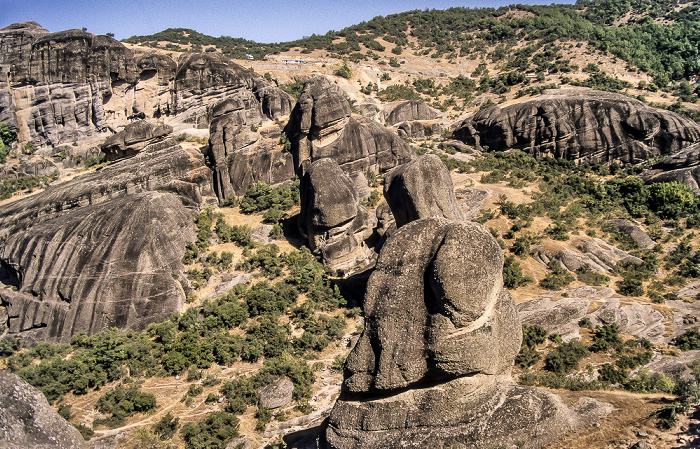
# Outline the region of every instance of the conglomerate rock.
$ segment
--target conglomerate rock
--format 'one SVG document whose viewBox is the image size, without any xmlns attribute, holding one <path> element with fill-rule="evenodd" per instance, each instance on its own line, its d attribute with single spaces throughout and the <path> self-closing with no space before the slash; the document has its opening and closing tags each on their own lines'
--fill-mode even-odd
<svg viewBox="0 0 700 449">
<path fill-rule="evenodd" d="M 316 161 L 310 165 L 302 179 L 300 188 L 301 208 L 298 219 L 299 229 L 311 250 L 320 249 L 324 263 L 331 268 L 352 271 L 367 264 L 374 254 L 365 241 L 373 234 L 377 219 L 359 204 L 354 183 L 333 160 L 325 158 Z"/>
<path fill-rule="evenodd" d="M 521 149 L 537 157 L 550 155 L 572 161 L 602 164 L 615 162 L 634 163 L 676 152 L 700 139 L 700 125 L 689 119 L 673 112 L 650 107 L 639 101 L 620 94 L 584 89 L 548 90 L 541 96 L 519 103 L 503 107 L 498 106 L 481 110 L 461 124 L 454 132 L 454 136 L 470 145 L 487 146 L 491 150 Z"/>
<path fill-rule="evenodd" d="M 397 167 L 389 172 L 385 178 L 384 195 L 396 221 L 396 226 L 400 227 L 410 222 L 421 218 L 440 217 L 459 221 L 464 220 L 464 215 L 456 199 L 453 183 L 449 172 L 443 163 L 436 155 L 426 154 L 412 161 Z"/>
<path fill-rule="evenodd" d="M 51 408 L 42 392 L 32 386 L 16 375 L 7 371 L 0 370 L 0 449 L 24 449 L 28 448 L 43 449 L 85 448 L 87 446 L 78 430 L 60 416 Z"/>
<path fill-rule="evenodd" d="M 516 385 L 509 375 L 523 336 L 512 297 L 503 287 L 502 272 L 503 256 L 499 246 L 486 228 L 473 222 L 459 222 L 438 218 L 426 218 L 410 222 L 396 231 L 383 247 L 375 270 L 370 277 L 365 298 L 365 328 L 359 340 L 347 358 L 341 395 L 332 409 L 322 443 L 334 449 L 447 447 L 458 444 L 479 449 L 524 442 L 529 449 L 553 442 L 569 431 L 591 424 L 612 411 L 611 405 L 584 398 L 573 408 L 566 407 L 558 396 L 544 390 Z"/>
<path fill-rule="evenodd" d="M 398 135 L 373 120 L 352 117 L 350 106 L 339 88 L 329 80 L 323 77 L 315 77 L 306 83 L 297 104 L 293 109 L 286 132 L 291 140 L 295 166 L 298 173 L 302 174 L 309 164 L 321 158 L 331 158 L 347 173 L 361 172 L 366 173 L 370 172 L 377 173 L 386 171 L 415 157 L 414 153 Z"/>
</svg>

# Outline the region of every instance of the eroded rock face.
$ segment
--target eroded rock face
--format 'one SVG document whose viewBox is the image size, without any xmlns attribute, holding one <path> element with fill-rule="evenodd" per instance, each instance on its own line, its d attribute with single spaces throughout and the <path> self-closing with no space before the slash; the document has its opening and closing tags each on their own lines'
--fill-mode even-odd
<svg viewBox="0 0 700 449">
<path fill-rule="evenodd" d="M 367 264 L 374 254 L 365 242 L 373 233 L 373 229 L 376 224 L 376 218 L 368 212 L 366 208 L 359 204 L 354 183 L 333 160 L 325 158 L 310 164 L 301 182 L 301 209 L 298 220 L 300 232 L 313 252 L 316 248 L 320 250 L 325 264 L 332 268 L 350 271 Z"/>
<path fill-rule="evenodd" d="M 177 70 L 177 64 L 171 57 L 155 52 L 147 52 L 138 56 L 136 60 L 136 65 L 138 69 L 140 80 L 144 80 L 154 76 L 158 76 L 158 83 L 161 85 L 167 86 L 175 77 Z"/>
<path fill-rule="evenodd" d="M 685 185 L 697 193 L 700 193 L 700 144 L 693 144 L 672 155 L 665 158 L 653 165 L 651 169 L 645 172 L 640 176 L 647 182 L 678 182 Z"/>
<path fill-rule="evenodd" d="M 606 273 L 611 272 L 614 266 L 621 261 L 626 263 L 643 264 L 642 259 L 632 255 L 600 239 L 595 238 L 591 239 L 584 239 L 577 243 L 577 251 L 564 248 L 553 250 L 542 248 L 538 248 L 533 257 L 541 263 L 546 266 L 553 260 L 557 261 L 568 271 L 575 272 L 580 268 L 585 266 L 594 271 L 601 273 Z"/>
<path fill-rule="evenodd" d="M 522 338 L 512 298 L 503 288 L 502 273 L 503 256 L 495 240 L 483 226 L 470 222 L 458 223 L 442 219 L 429 218 L 413 222 L 399 229 L 384 245 L 375 270 L 370 278 L 365 299 L 365 330 L 347 360 L 344 387 L 351 393 L 388 392 L 438 379 L 451 378 L 480 373 L 491 375 L 509 373 Z"/>
<path fill-rule="evenodd" d="M 260 102 L 252 91 L 245 89 L 239 89 L 224 100 L 209 107 L 210 135 L 210 158 L 214 165 L 214 187 L 220 203 L 234 195 L 241 195 L 258 180 L 271 185 L 290 180 L 294 175 L 293 156 L 279 144 L 281 130 L 276 126 L 272 125 L 259 133 L 255 127 L 266 119 Z"/>
<path fill-rule="evenodd" d="M 630 237 L 639 248 L 644 249 L 654 246 L 656 242 L 651 239 L 647 233 L 642 230 L 639 226 L 628 220 L 620 219 L 605 220 L 607 221 L 604 223 L 614 226 L 617 230 Z"/>
<path fill-rule="evenodd" d="M 302 173 L 310 163 L 322 158 L 331 158 L 348 173 L 359 172 L 383 172 L 408 161 L 415 157 L 414 152 L 394 133 L 375 121 L 362 118 L 352 118 L 349 104 L 338 87 L 323 77 L 317 77 L 307 82 L 297 104 L 292 112 L 286 132 L 291 139 L 295 165 L 298 173 Z"/>
<path fill-rule="evenodd" d="M 537 447 L 556 441 L 562 434 L 594 422 L 611 412 L 612 406 L 585 398 L 574 408 L 567 407 L 552 392 L 516 385 L 509 375 L 523 336 L 513 300 L 503 288 L 502 273 L 503 256 L 499 246 L 486 228 L 473 222 L 457 222 L 439 218 L 426 218 L 414 221 L 398 229 L 384 245 L 375 270 L 370 277 L 365 298 L 365 329 L 347 359 L 342 392 L 330 415 L 324 439 L 329 447 L 337 449 L 443 447 L 455 444 L 481 448 L 524 441 L 527 447 Z"/>
<path fill-rule="evenodd" d="M 569 160 L 599 164 L 605 164 L 614 162 L 633 163 L 676 152 L 700 139 L 700 126 L 689 119 L 669 111 L 652 108 L 639 101 L 619 94 L 584 89 L 564 89 L 560 90 L 549 90 L 539 97 L 509 106 L 483 109 L 461 124 L 454 133 L 455 137 L 471 145 L 486 145 L 492 150 L 520 149 L 536 156 L 553 156 Z"/>
<path fill-rule="evenodd" d="M 410 222 L 421 218 L 440 217 L 460 221 L 464 220 L 464 215 L 456 199 L 453 182 L 448 170 L 436 155 L 427 154 L 394 169 L 388 173 L 385 180 L 384 195 L 396 221 L 396 226 L 400 227 Z"/>
<path fill-rule="evenodd" d="M 182 55 L 178 61 L 178 68 L 175 76 L 171 110 L 173 114 L 181 114 L 180 120 L 206 128 L 211 117 L 207 110 L 207 106 L 225 100 L 230 97 L 240 98 L 242 90 L 246 90 L 255 98 L 257 105 L 245 109 L 255 109 L 258 115 L 272 119 L 289 114 L 293 105 L 293 97 L 268 82 L 263 76 L 232 62 L 229 58 L 217 53 L 189 53 Z"/>
<path fill-rule="evenodd" d="M 284 376 L 271 384 L 257 390 L 260 397 L 259 402 L 260 408 L 273 409 L 283 407 L 292 401 L 294 385 L 291 380 Z"/>
<path fill-rule="evenodd" d="M 16 280 L 18 291 L 0 290 L 0 297 L 8 306 L 9 332 L 42 340 L 67 342 L 73 334 L 82 331 L 91 334 L 112 327 L 142 330 L 151 322 L 164 320 L 184 305 L 184 291 L 174 276 L 182 276 L 182 260 L 185 244 L 195 238 L 192 212 L 187 210 L 175 195 L 168 193 L 145 192 L 90 206 L 82 207 L 13 235 L 2 244 L 0 259 L 5 270 L 10 272 Z"/>
<path fill-rule="evenodd" d="M 384 111 L 384 117 L 387 124 L 394 125 L 404 122 L 409 122 L 423 120 L 432 120 L 436 118 L 439 112 L 422 101 L 416 100 L 411 100 L 402 102 L 392 107 L 388 108 Z"/>
<path fill-rule="evenodd" d="M 197 206 L 203 202 L 203 196 L 211 195 L 211 175 L 200 153 L 184 150 L 170 138 L 148 146 L 138 154 L 39 193 L 0 207 L 0 272 L 16 289 L 1 289 L 0 297 L 8 309 L 9 332 L 36 339 L 64 342 L 80 330 L 91 334 L 112 326 L 142 329 L 150 322 L 162 320 L 179 310 L 184 301 L 183 285 L 187 285 L 181 261 L 186 243 L 194 239 L 193 211 L 183 205 Z"/>
<path fill-rule="evenodd" d="M 18 449 L 33 448 L 42 449 L 85 448 L 86 444 L 77 429 L 61 417 L 50 407 L 44 395 L 38 390 L 16 375 L 7 371 L 1 370 L 0 375 L 0 428 L 1 435 L 0 446 L 4 449 Z"/>
<path fill-rule="evenodd" d="M 150 123 L 144 120 L 138 120 L 129 124 L 121 131 L 108 138 L 102 146 L 102 151 L 106 156 L 107 160 L 112 161 L 133 155 L 150 144 L 159 141 L 172 134 L 172 127 L 168 125 Z"/>
</svg>

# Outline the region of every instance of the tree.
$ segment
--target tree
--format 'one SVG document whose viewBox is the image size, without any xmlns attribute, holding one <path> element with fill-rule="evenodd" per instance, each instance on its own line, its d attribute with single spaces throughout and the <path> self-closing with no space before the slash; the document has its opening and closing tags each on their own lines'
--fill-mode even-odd
<svg viewBox="0 0 700 449">
<path fill-rule="evenodd" d="M 352 72 L 351 68 L 346 64 L 348 63 L 343 63 L 343 65 L 338 68 L 335 73 L 336 76 L 339 76 L 344 78 L 349 79 L 352 77 Z"/>
</svg>

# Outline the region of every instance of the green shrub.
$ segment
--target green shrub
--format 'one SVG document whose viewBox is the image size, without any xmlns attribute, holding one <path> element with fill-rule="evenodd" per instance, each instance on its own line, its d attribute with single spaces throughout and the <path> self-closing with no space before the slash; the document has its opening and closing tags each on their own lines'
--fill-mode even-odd
<svg viewBox="0 0 700 449">
<path fill-rule="evenodd" d="M 517 288 L 534 282 L 531 276 L 523 275 L 521 264 L 515 260 L 515 256 L 506 256 L 504 260 L 503 274 L 504 286 L 508 289 L 512 290 Z"/>
<path fill-rule="evenodd" d="M 107 414 L 111 414 L 111 416 L 105 419 L 95 419 L 94 426 L 104 424 L 110 427 L 117 427 L 123 425 L 126 418 L 136 413 L 150 411 L 156 407 L 156 399 L 154 395 L 150 393 L 144 393 L 140 391 L 140 387 L 137 383 L 125 388 L 124 384 L 120 384 L 112 390 L 108 391 L 98 399 L 95 407 L 100 413 Z"/>
<path fill-rule="evenodd" d="M 551 271 L 541 280 L 539 285 L 543 288 L 550 290 L 558 290 L 568 285 L 574 281 L 574 275 L 570 272 L 562 267 L 558 261 L 552 260 L 548 265 L 548 267 Z"/>
<path fill-rule="evenodd" d="M 697 327 L 689 329 L 684 333 L 673 340 L 673 344 L 678 347 L 683 351 L 694 350 L 700 349 L 700 328 Z"/>
<path fill-rule="evenodd" d="M 335 72 L 334 75 L 349 79 L 352 77 L 352 69 L 346 64 L 348 63 L 343 63 L 343 65 L 338 68 Z"/>
<path fill-rule="evenodd" d="M 578 339 L 574 339 L 569 342 L 561 345 L 547 355 L 545 359 L 545 368 L 550 371 L 560 374 L 565 374 L 577 369 L 579 360 L 586 356 L 588 353 L 588 349 Z"/>
<path fill-rule="evenodd" d="M 576 270 L 576 275 L 578 280 L 589 285 L 599 286 L 607 284 L 611 278 L 600 273 L 594 271 L 589 267 L 587 265 L 583 265 Z"/>
<path fill-rule="evenodd" d="M 237 417 L 233 414 L 226 412 L 214 412 L 206 416 L 208 417 L 198 423 L 188 423 L 183 426 L 180 433 L 185 443 L 187 449 L 199 449 L 203 448 L 220 449 L 224 449 L 228 443 L 239 435 L 239 427 L 240 423 Z"/>
</svg>

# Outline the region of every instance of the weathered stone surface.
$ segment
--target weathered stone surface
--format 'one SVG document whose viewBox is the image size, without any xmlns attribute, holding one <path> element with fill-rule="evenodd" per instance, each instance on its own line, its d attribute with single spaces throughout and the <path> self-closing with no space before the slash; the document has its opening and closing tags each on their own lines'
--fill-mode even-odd
<svg viewBox="0 0 700 449">
<path fill-rule="evenodd" d="M 171 57 L 155 52 L 147 52 L 140 55 L 136 58 L 136 63 L 139 73 L 140 80 L 143 81 L 157 75 L 159 85 L 168 85 L 175 77 L 177 70 L 177 64 Z"/>
<path fill-rule="evenodd" d="M 208 127 L 211 116 L 207 110 L 208 105 L 223 101 L 232 96 L 239 97 L 243 89 L 256 100 L 256 104 L 248 109 L 255 109 L 258 115 L 272 119 L 289 114 L 293 105 L 293 97 L 268 82 L 263 76 L 232 62 L 229 58 L 217 53 L 188 53 L 180 56 L 173 89 L 171 111 L 182 116 L 179 120 L 204 127 Z M 250 101 L 251 96 L 246 94 L 246 101 Z M 222 115 L 222 111 L 218 112 L 213 115 Z"/>
<path fill-rule="evenodd" d="M 0 179 L 8 178 L 15 179 L 28 176 L 39 177 L 49 176 L 55 172 L 58 168 L 51 160 L 39 156 L 23 157 L 17 162 L 4 164 L 0 165 Z"/>
<path fill-rule="evenodd" d="M 271 384 L 258 389 L 259 401 L 259 407 L 267 409 L 276 409 L 284 406 L 291 402 L 293 393 L 294 386 L 291 380 L 286 377 L 282 377 Z"/>
<path fill-rule="evenodd" d="M 685 185 L 696 192 L 700 194 L 700 144 L 694 144 L 684 148 L 680 151 L 665 158 L 658 162 L 640 176 L 647 182 L 678 182 Z"/>
<path fill-rule="evenodd" d="M 147 191 L 169 191 L 177 194 L 189 205 L 201 204 L 204 196 L 211 196 L 211 172 L 204 162 L 203 154 L 196 150 L 185 150 L 172 139 L 168 139 L 150 145 L 133 157 L 118 161 L 97 171 L 88 173 L 64 183 L 52 186 L 41 193 L 0 206 L 0 240 L 5 240 L 14 233 L 27 229 L 31 226 L 58 216 L 70 209 L 103 202 L 122 196 Z"/>
<path fill-rule="evenodd" d="M 150 123 L 144 120 L 138 120 L 129 124 L 121 131 L 108 138 L 102 146 L 102 151 L 106 156 L 107 160 L 112 161 L 126 157 L 132 156 L 150 144 L 164 139 L 172 133 L 172 127 L 168 125 Z"/>
<path fill-rule="evenodd" d="M 619 231 L 630 237 L 637 245 L 640 249 L 646 249 L 657 244 L 641 228 L 629 220 L 619 219 L 612 219 L 610 220 L 606 220 L 605 223 L 614 226 Z"/>
<path fill-rule="evenodd" d="M 655 344 L 667 343 L 668 339 L 665 337 L 666 327 L 664 323 L 665 319 L 662 313 L 654 309 L 652 305 L 637 302 L 631 303 L 624 303 L 618 298 L 610 298 L 598 309 L 594 312 L 587 315 L 590 319 L 593 326 L 616 323 L 620 328 L 620 332 L 640 338 L 645 338 Z"/>
<path fill-rule="evenodd" d="M 427 154 L 394 169 L 388 173 L 385 180 L 384 195 L 395 219 L 398 228 L 414 220 L 431 217 L 440 217 L 459 221 L 465 219 L 456 199 L 453 183 L 448 170 L 438 157 L 431 154 Z"/>
<path fill-rule="evenodd" d="M 260 103 L 253 92 L 247 89 L 241 88 L 229 95 L 225 100 L 213 104 L 209 107 L 210 135 L 210 158 L 214 165 L 214 187 L 220 203 L 235 195 L 241 195 L 258 180 L 272 185 L 290 180 L 294 175 L 293 156 L 279 144 L 280 132 L 276 125 L 271 125 L 264 136 L 252 130 L 266 119 Z"/>
<path fill-rule="evenodd" d="M 29 228 L 25 231 L 13 233 L 0 247 L 0 260 L 3 268 L 13 279 L 18 291 L 0 290 L 3 303 L 8 304 L 10 332 L 42 340 L 66 342 L 77 332 L 84 331 L 89 334 L 113 327 L 142 330 L 151 322 L 164 320 L 184 304 L 184 291 L 175 277 L 184 279 L 182 261 L 185 244 L 195 238 L 192 213 L 185 208 L 178 197 L 170 193 L 145 192 L 140 194 L 128 195 L 110 201 L 78 208 Z"/>
<path fill-rule="evenodd" d="M 417 100 L 410 100 L 389 106 L 383 111 L 385 122 L 391 125 L 395 125 L 404 122 L 409 122 L 435 119 L 438 115 L 439 111 L 427 105 L 425 102 Z"/>
<path fill-rule="evenodd" d="M 413 139 L 421 139 L 442 133 L 444 129 L 442 124 L 422 121 L 406 121 L 400 123 L 397 128 L 399 134 Z"/>
<path fill-rule="evenodd" d="M 393 234 L 382 249 L 375 271 L 370 278 L 365 299 L 365 330 L 347 360 L 345 386 L 347 391 L 355 393 L 388 392 L 438 379 L 451 378 L 478 373 L 501 374 L 509 372 L 519 348 L 521 333 L 512 298 L 503 288 L 501 271 L 503 262 L 502 252 L 491 235 L 483 226 L 470 222 L 458 223 L 442 219 L 429 218 L 410 223 Z"/>
<path fill-rule="evenodd" d="M 348 173 L 359 172 L 384 172 L 415 157 L 414 152 L 394 133 L 375 121 L 362 118 L 356 119 L 352 117 L 349 104 L 338 87 L 323 77 L 316 77 L 306 83 L 298 102 L 292 112 L 286 131 L 292 143 L 292 151 L 297 172 L 302 173 L 310 163 L 322 158 L 331 158 Z"/>
<path fill-rule="evenodd" d="M 460 207 L 464 215 L 465 219 L 470 220 L 476 218 L 482 206 L 483 202 L 488 196 L 488 192 L 484 190 L 472 187 L 465 187 L 456 192 L 457 199 L 461 200 Z"/>
<path fill-rule="evenodd" d="M 461 124 L 455 132 L 455 137 L 471 145 L 486 145 L 492 150 L 520 149 L 536 156 L 551 155 L 573 161 L 603 164 L 615 162 L 633 163 L 676 152 L 700 139 L 700 126 L 689 119 L 672 112 L 653 108 L 624 95 L 585 89 L 562 89 L 547 91 L 537 98 L 508 106 L 483 109 Z"/>
<path fill-rule="evenodd" d="M 236 438 L 229 443 L 226 447 L 226 449 L 252 449 L 252 444 L 250 440 L 247 435 L 243 435 Z"/>
<path fill-rule="evenodd" d="M 34 40 L 43 35 L 49 34 L 49 31 L 42 27 L 36 22 L 31 21 L 16 23 L 0 29 L 0 65 L 8 68 L 2 71 L 6 72 L 0 78 L 4 78 L 7 74 L 7 81 L 13 84 L 21 84 L 27 82 L 29 77 L 29 66 L 28 62 Z"/>
<path fill-rule="evenodd" d="M 427 218 L 413 221 L 397 230 L 385 244 L 367 286 L 364 308 L 366 328 L 347 358 L 341 395 L 332 410 L 323 442 L 333 449 L 446 447 L 456 444 L 479 449 L 525 442 L 525 447 L 538 447 L 555 441 L 564 433 L 590 424 L 612 412 L 612 405 L 583 398 L 575 408 L 569 408 L 553 393 L 515 384 L 509 375 L 523 336 L 513 300 L 503 288 L 502 270 L 503 256 L 499 246 L 486 228 L 476 223 L 452 221 L 440 218 Z"/>
<path fill-rule="evenodd" d="M 77 429 L 62 418 L 51 408 L 43 394 L 38 390 L 16 375 L 7 371 L 1 370 L 0 375 L 0 436 L 0 449 L 24 449 L 29 448 L 44 449 L 85 448 L 86 444 Z"/>
<path fill-rule="evenodd" d="M 561 336 L 564 341 L 569 341 L 574 338 L 580 338 L 580 332 L 579 321 L 586 315 L 591 301 L 585 298 L 563 298 L 556 301 L 548 297 L 522 302 L 517 305 L 518 315 L 524 325 L 539 325 L 551 333 L 555 333 Z"/>
<path fill-rule="evenodd" d="M 320 249 L 325 264 L 332 268 L 348 270 L 352 271 L 367 264 L 374 255 L 365 242 L 373 233 L 373 229 L 376 222 L 375 217 L 359 204 L 354 184 L 348 175 L 332 160 L 327 158 L 318 160 L 310 165 L 302 179 L 300 188 L 301 210 L 298 219 L 299 230 L 312 250 Z"/>
<path fill-rule="evenodd" d="M 490 376 L 478 374 L 473 376 L 454 379 L 434 387 L 412 389 L 384 398 L 369 400 L 340 399 L 331 413 L 326 438 L 330 447 L 336 449 L 450 447 L 456 444 L 479 449 L 513 445 L 524 442 L 524 448 L 536 448 L 557 441 L 563 434 L 592 424 L 612 412 L 613 406 L 584 397 L 573 409 L 565 406 L 559 397 L 545 390 L 517 385 L 509 376 Z"/>
<path fill-rule="evenodd" d="M 558 260 L 564 269 L 574 272 L 585 265 L 592 270 L 597 272 L 604 273 L 611 272 L 613 266 L 622 261 L 631 263 L 642 264 L 642 260 L 600 239 L 594 238 L 592 239 L 583 239 L 577 243 L 577 250 L 573 250 L 565 248 L 561 249 L 546 249 L 541 247 L 536 248 L 533 257 L 541 263 L 546 266 L 553 260 Z"/>
</svg>

